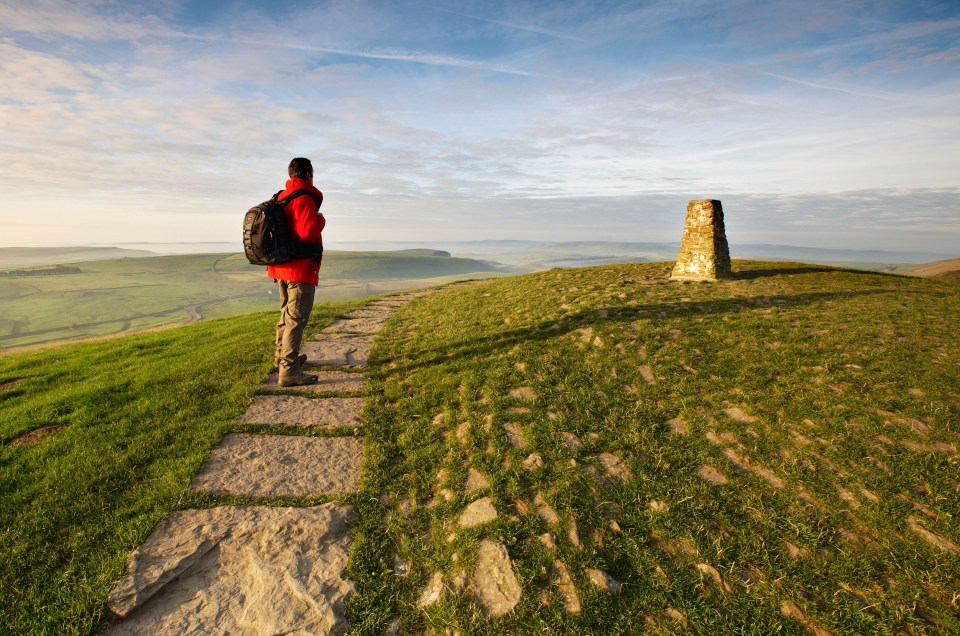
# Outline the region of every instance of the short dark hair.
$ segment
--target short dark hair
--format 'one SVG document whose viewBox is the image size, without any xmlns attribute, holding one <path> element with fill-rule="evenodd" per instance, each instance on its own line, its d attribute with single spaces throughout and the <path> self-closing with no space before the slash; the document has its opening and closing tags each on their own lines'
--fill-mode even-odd
<svg viewBox="0 0 960 636">
<path fill-rule="evenodd" d="M 306 158 L 299 157 L 292 159 L 288 167 L 288 174 L 291 178 L 295 177 L 302 178 L 306 178 L 312 176 L 314 172 L 311 161 Z"/>
</svg>

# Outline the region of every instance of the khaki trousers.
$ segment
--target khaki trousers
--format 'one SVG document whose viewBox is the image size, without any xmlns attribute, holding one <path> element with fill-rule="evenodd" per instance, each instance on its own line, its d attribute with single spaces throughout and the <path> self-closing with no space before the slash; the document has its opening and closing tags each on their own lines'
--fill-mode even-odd
<svg viewBox="0 0 960 636">
<path fill-rule="evenodd" d="M 276 360 L 281 378 L 300 374 L 301 370 L 298 358 L 303 334 L 313 307 L 315 295 L 315 286 L 297 282 L 277 280 L 281 305 L 280 319 L 276 326 Z"/>
</svg>

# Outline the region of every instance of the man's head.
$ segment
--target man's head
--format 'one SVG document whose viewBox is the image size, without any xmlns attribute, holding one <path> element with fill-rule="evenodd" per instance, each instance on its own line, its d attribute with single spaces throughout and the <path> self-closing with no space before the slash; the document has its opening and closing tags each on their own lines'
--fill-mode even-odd
<svg viewBox="0 0 960 636">
<path fill-rule="evenodd" d="M 313 169 L 311 161 L 306 158 L 299 157 L 292 160 L 288 167 L 288 173 L 291 178 L 297 177 L 306 180 L 312 180 L 313 176 Z"/>
</svg>

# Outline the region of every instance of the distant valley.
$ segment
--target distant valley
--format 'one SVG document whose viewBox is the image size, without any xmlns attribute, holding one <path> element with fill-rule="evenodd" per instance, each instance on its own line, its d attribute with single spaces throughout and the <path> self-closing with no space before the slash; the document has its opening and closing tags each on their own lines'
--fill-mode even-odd
<svg viewBox="0 0 960 636">
<path fill-rule="evenodd" d="M 113 256 L 99 260 L 75 260 L 82 248 L 43 253 L 39 250 L 0 253 L 6 264 L 0 271 L 0 350 L 114 335 L 276 309 L 275 284 L 268 278 L 264 267 L 249 265 L 242 254 L 186 254 L 162 256 L 136 254 L 117 259 L 114 251 L 90 248 L 90 257 Z M 519 273 L 525 270 L 456 257 L 436 250 L 407 250 L 396 252 L 326 252 L 317 297 L 318 303 L 379 294 L 403 289 L 430 286 L 463 279 L 495 277 Z M 10 267 L 10 261 L 21 257 L 20 267 Z"/>
<path fill-rule="evenodd" d="M 218 248 L 228 252 L 232 244 L 188 244 L 165 244 L 156 248 L 184 253 L 159 255 L 139 243 L 135 249 L 113 246 L 30 248 L 0 248 L 0 350 L 113 335 L 275 309 L 274 284 L 266 276 L 264 268 L 249 265 L 241 253 L 195 253 L 197 249 Z M 325 253 L 317 301 L 327 302 L 473 278 L 497 277 L 551 269 L 643 262 L 669 261 L 676 258 L 678 243 L 476 241 L 432 244 L 426 248 L 422 243 L 342 243 Z M 960 283 L 960 259 L 948 255 L 907 252 L 845 250 L 757 244 L 732 245 L 733 258 L 805 262 L 928 277 Z"/>
</svg>

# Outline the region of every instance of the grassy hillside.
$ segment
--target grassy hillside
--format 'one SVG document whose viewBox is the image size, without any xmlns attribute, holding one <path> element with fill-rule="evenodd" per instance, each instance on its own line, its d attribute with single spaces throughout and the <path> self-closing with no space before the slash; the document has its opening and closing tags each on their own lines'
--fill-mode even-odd
<svg viewBox="0 0 960 636">
<path fill-rule="evenodd" d="M 377 463 L 370 494 L 382 491 L 388 529 L 357 560 L 371 564 L 353 608 L 372 623 L 399 613 L 405 631 L 441 630 L 449 623 L 468 633 L 673 633 L 686 625 L 691 633 L 960 633 L 960 345 L 960 290 L 947 284 L 896 276 L 781 263 L 735 262 L 740 280 L 715 283 L 668 283 L 669 263 L 554 271 L 454 288 L 423 298 L 407 311 L 382 341 L 367 438 Z M 455 593 L 482 537 L 506 543 L 523 588 L 523 600 L 510 614 L 494 621 L 484 620 L 470 594 Z M 500 516 L 491 524 L 461 531 L 456 520 L 469 502 L 489 495 Z M 580 614 L 567 613 L 555 582 L 557 560 L 566 565 L 583 606 Z M 415 604 L 434 571 L 444 572 L 448 590 L 438 604 L 421 610 Z M 590 569 L 603 570 L 623 585 L 615 595 L 598 590 L 589 580 Z M 410 566 L 408 578 L 379 576 L 376 568 L 390 568 L 395 554 Z M 467 469 L 478 470 L 491 487 L 466 493 Z M 550 532 L 557 548 L 547 548 L 539 537 Z M 617 479 L 618 459 L 630 474 Z"/>
<path fill-rule="evenodd" d="M 88 634 L 103 612 L 110 587 L 122 572 L 127 555 L 168 512 L 189 503 L 184 501 L 185 489 L 209 452 L 243 411 L 272 364 L 274 312 L 207 322 L 181 328 L 0 358 L 0 566 L 0 632 L 14 634 Z M 330 323 L 335 316 L 362 304 L 356 301 L 318 305 L 311 323 L 316 327 Z M 24 441 L 23 434 L 36 431 Z"/>
<path fill-rule="evenodd" d="M 451 286 L 407 305 L 387 327 L 372 354 L 365 419 L 365 477 L 359 492 L 347 498 L 360 512 L 349 574 L 359 583 L 347 611 L 353 633 L 379 634 L 398 616 L 404 633 L 443 632 L 450 624 L 463 633 L 678 633 L 827 634 L 960 633 L 960 352 L 960 287 L 938 281 L 793 264 L 735 261 L 738 280 L 709 283 L 668 283 L 670 262 L 562 270 Z M 99 620 L 111 581 L 119 579 L 125 557 L 169 509 L 249 502 L 243 499 L 184 493 L 206 454 L 244 408 L 269 366 L 271 312 L 51 351 L 0 357 L 0 430 L 5 441 L 45 423 L 67 427 L 32 446 L 4 446 L 0 460 L 0 622 L 21 633 L 87 633 Z M 482 537 L 505 543 L 524 593 L 519 604 L 503 618 L 486 619 L 462 585 Z M 468 503 L 488 496 L 499 514 L 493 522 L 463 530 L 456 521 Z M 557 561 L 565 564 L 582 611 L 570 614 L 555 582 Z M 446 590 L 436 605 L 418 608 L 419 595 L 435 572 L 443 573 Z M 615 593 L 600 591 L 589 578 L 600 569 L 623 586 Z M 360 303 L 322 306 L 313 328 Z M 472 492 L 465 487 L 471 468 L 489 481 Z"/>
<path fill-rule="evenodd" d="M 241 254 L 194 254 L 186 255 L 77 262 L 68 268 L 72 273 L 60 273 L 47 266 L 15 271 L 22 276 L 0 276 L 0 349 L 118 334 L 272 309 L 276 306 L 275 285 L 267 276 L 263 267 L 251 266 Z M 325 254 L 318 299 L 326 301 L 339 300 L 458 279 L 501 274 L 496 268 L 474 260 L 432 256 L 427 253 L 362 253 L 329 251 Z"/>
</svg>

